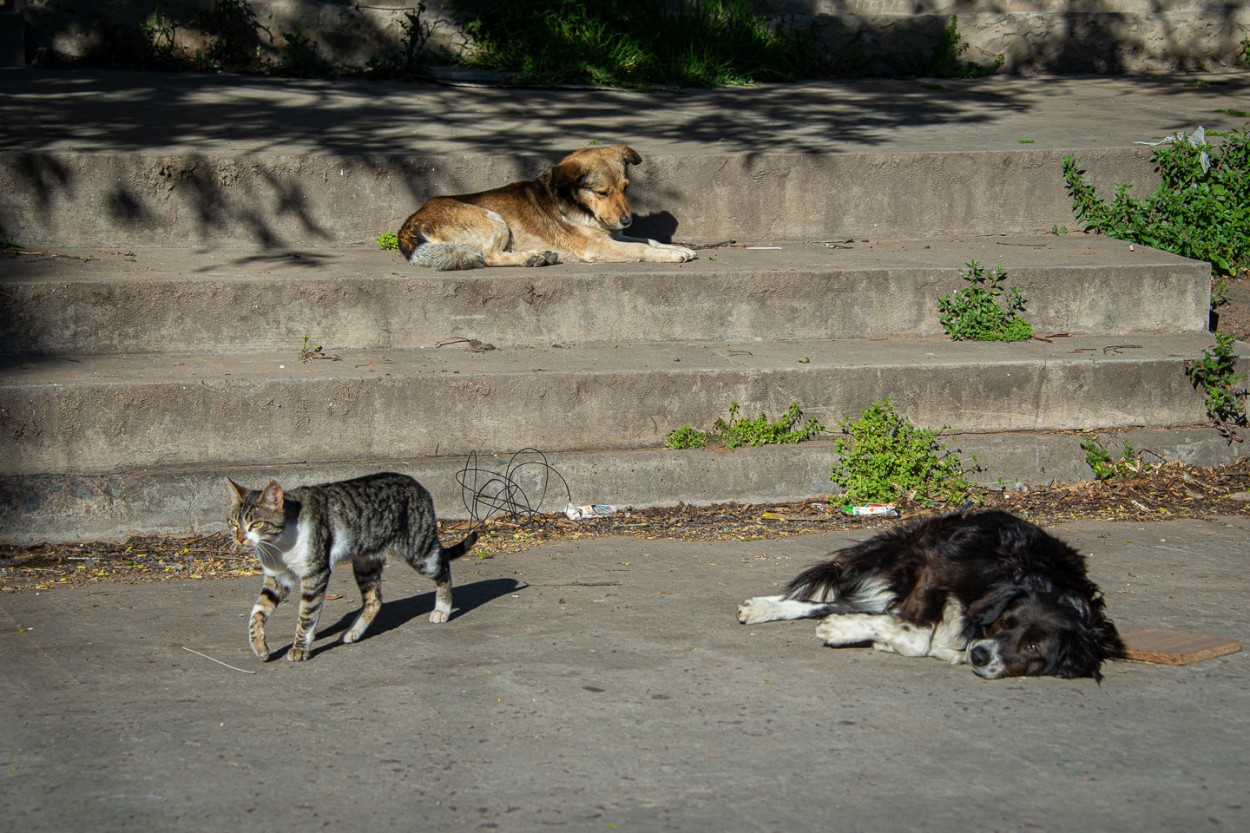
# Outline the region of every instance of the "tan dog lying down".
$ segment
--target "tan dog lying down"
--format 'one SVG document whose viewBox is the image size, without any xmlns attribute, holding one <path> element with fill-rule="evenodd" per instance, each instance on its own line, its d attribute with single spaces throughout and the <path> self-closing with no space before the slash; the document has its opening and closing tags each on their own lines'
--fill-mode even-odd
<svg viewBox="0 0 1250 833">
<path fill-rule="evenodd" d="M 649 240 L 629 238 L 620 234 L 633 220 L 625 192 L 628 186 L 627 166 L 641 164 L 641 157 L 627 145 L 577 150 L 533 181 L 520 181 L 480 193 L 432 198 L 404 222 L 398 234 L 400 252 L 412 263 L 440 270 L 470 269 L 485 266 L 542 266 L 564 261 L 599 262 L 685 262 L 697 257 L 690 249 Z"/>
</svg>

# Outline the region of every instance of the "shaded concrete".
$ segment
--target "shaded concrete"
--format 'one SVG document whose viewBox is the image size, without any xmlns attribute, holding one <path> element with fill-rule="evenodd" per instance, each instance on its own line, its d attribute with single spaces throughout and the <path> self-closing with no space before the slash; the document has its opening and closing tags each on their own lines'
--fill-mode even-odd
<svg viewBox="0 0 1250 833">
<path fill-rule="evenodd" d="M 168 244 L 302 246 L 365 242 L 396 226 L 429 195 L 477 190 L 536 175 L 568 151 L 589 143 L 628 142 L 645 158 L 634 174 L 636 209 L 646 233 L 698 242 L 759 238 L 824 240 L 839 237 L 907 238 L 986 233 L 1038 233 L 1073 222 L 1059 162 L 1073 152 L 1102 189 L 1120 182 L 1152 187 L 1148 148 L 1135 144 L 1204 125 L 1210 130 L 1240 127 L 1244 120 L 1218 111 L 1242 108 L 1250 82 L 1243 73 L 1106 78 L 987 79 L 930 84 L 911 81 L 861 81 L 661 93 L 591 90 L 528 90 L 189 75 L 0 71 L 0 188 L 9 196 L 0 208 L 0 231 L 27 245 L 65 244 L 113 246 Z"/>
</svg>

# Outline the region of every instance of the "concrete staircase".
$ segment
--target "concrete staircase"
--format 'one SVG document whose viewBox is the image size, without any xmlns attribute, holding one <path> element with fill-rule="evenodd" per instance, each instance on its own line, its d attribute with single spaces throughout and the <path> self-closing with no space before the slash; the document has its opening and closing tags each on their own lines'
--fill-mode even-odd
<svg viewBox="0 0 1250 833">
<path fill-rule="evenodd" d="M 1126 436 L 1137 447 L 1204 464 L 1233 458 L 1205 419 L 1182 365 L 1214 341 L 1206 331 L 1210 273 L 1206 264 L 1079 233 L 1046 234 L 1051 225 L 1072 224 L 1058 161 L 1074 148 L 1103 181 L 1150 182 L 1146 150 L 1127 141 L 1020 144 L 1017 137 L 1067 136 L 1082 127 L 1040 113 L 997 124 L 1007 91 L 995 86 L 964 86 L 952 97 L 988 104 L 979 143 L 952 149 L 976 125 L 812 152 L 812 121 L 794 120 L 772 126 L 780 152 L 746 150 L 751 119 L 765 121 L 775 101 L 842 107 L 859 95 L 867 113 L 873 85 L 759 91 L 729 143 L 664 141 L 656 125 L 669 116 L 636 94 L 597 94 L 612 136 L 630 139 L 647 158 L 637 171 L 635 209 L 652 232 L 707 245 L 689 265 L 585 265 L 438 274 L 411 267 L 368 241 L 395 226 L 419 199 L 531 176 L 579 142 L 487 154 L 454 135 L 409 156 L 302 149 L 299 125 L 269 151 L 214 133 L 213 123 L 148 117 L 181 143 L 159 154 L 142 128 L 103 152 L 72 147 L 55 123 L 30 151 L 0 143 L 0 230 L 26 248 L 0 258 L 0 538 L 8 542 L 122 536 L 132 531 L 181 531 L 218 524 L 226 499 L 223 474 L 253 485 L 275 476 L 294 485 L 389 469 L 412 472 L 433 490 L 441 515 L 466 516 L 458 474 L 472 453 L 479 467 L 503 473 L 514 451 L 539 448 L 562 478 L 542 483 L 540 466 L 517 471 L 529 500 L 558 511 L 567 501 L 641 505 L 792 500 L 830 491 L 831 438 L 783 448 L 682 452 L 661 449 L 664 433 L 683 424 L 706 428 L 733 402 L 777 417 L 792 400 L 832 428 L 888 395 L 914 423 L 949 429 L 988 485 L 1089 477 L 1074 431 L 1136 429 Z M 1016 345 L 952 343 L 939 331 L 936 297 L 964 286 L 959 276 L 968 260 L 1003 267 L 1029 300 L 1028 317 L 1044 339 Z M 140 78 L 180 102 L 191 91 L 204 98 L 325 91 L 319 84 Z M 503 121 L 494 91 L 422 90 L 424 109 L 495 108 L 481 117 Z M 99 88 L 59 117 L 89 124 L 132 119 Z M 25 75 L 13 88 L 33 111 L 68 79 Z M 682 118 L 732 111 L 719 94 L 661 101 L 686 110 Z M 364 89 L 340 84 L 316 110 L 331 125 Z M 887 108 L 912 86 L 880 87 Z M 533 92 L 525 103 L 542 113 L 545 95 Z"/>
</svg>

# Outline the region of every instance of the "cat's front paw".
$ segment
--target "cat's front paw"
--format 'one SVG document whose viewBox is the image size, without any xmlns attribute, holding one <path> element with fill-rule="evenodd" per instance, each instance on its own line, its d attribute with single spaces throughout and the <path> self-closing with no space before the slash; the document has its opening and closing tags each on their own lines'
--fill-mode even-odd
<svg viewBox="0 0 1250 833">
<path fill-rule="evenodd" d="M 262 660 L 267 660 L 270 654 L 263 630 L 257 631 L 254 630 L 250 635 L 250 646 L 253 653 Z"/>
<path fill-rule="evenodd" d="M 305 661 L 311 658 L 311 651 L 308 646 L 300 645 L 293 645 L 286 655 L 287 660 L 293 662 Z"/>
<path fill-rule="evenodd" d="M 429 620 L 431 623 L 438 624 L 444 623 L 448 621 L 450 617 L 450 612 L 436 609 L 430 615 Z"/>
</svg>

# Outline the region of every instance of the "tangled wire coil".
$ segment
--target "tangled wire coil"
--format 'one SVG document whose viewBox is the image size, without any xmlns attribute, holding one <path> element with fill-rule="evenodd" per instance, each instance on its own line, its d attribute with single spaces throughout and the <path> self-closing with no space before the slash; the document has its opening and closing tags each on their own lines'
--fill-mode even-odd
<svg viewBox="0 0 1250 833">
<path fill-rule="evenodd" d="M 455 476 L 461 487 L 464 505 L 471 518 L 480 523 L 497 514 L 508 514 L 518 516 L 529 522 L 538 513 L 546 498 L 551 479 L 556 478 L 564 488 L 568 504 L 572 501 L 570 489 L 564 477 L 549 463 L 545 454 L 538 449 L 528 448 L 516 452 L 511 456 L 503 472 L 494 471 L 479 466 L 477 452 L 470 452 L 464 467 Z M 530 492 L 522 484 L 522 478 L 530 483 Z"/>
</svg>

